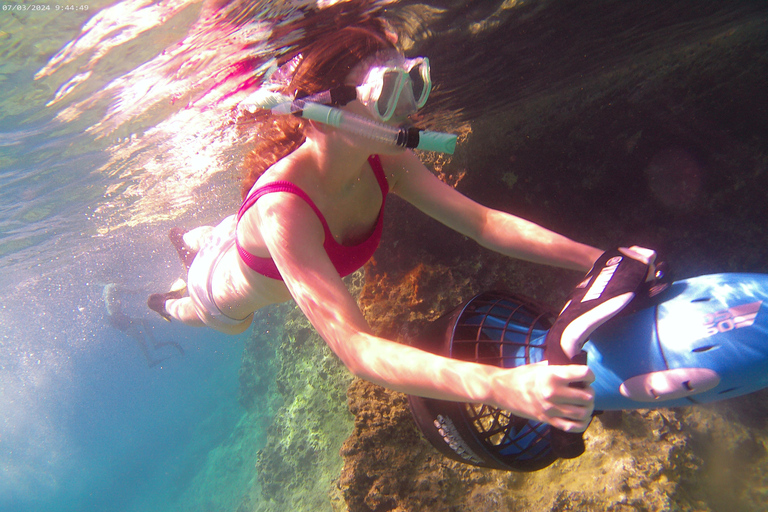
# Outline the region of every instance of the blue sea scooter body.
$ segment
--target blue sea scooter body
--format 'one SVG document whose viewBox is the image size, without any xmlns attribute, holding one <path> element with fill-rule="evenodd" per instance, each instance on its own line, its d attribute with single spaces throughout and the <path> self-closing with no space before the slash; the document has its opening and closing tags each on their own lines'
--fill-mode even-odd
<svg viewBox="0 0 768 512">
<path fill-rule="evenodd" d="M 665 294 L 663 302 L 628 316 L 618 317 L 595 331 L 584 347 L 588 354 L 588 366 L 595 372 L 596 409 L 609 410 L 682 406 L 716 401 L 756 391 L 768 387 L 768 274 L 733 274 L 706 275 L 675 282 Z"/>
<path fill-rule="evenodd" d="M 616 316 L 595 330 L 583 347 L 587 354 L 587 364 L 595 374 L 595 410 L 626 410 L 684 406 L 717 401 L 750 393 L 768 387 L 768 274 L 723 273 L 696 277 L 675 282 L 649 306 L 632 313 Z M 551 446 L 552 429 L 549 425 L 514 417 L 503 411 L 481 404 L 464 404 L 409 396 L 414 419 L 425 437 L 439 450 L 449 457 L 478 466 L 521 471 L 533 471 L 545 467 L 558 458 Z M 545 338 L 554 318 L 545 308 L 512 294 L 486 292 L 477 295 L 437 321 L 425 332 L 419 344 L 421 348 L 447 357 L 511 368 L 545 359 Z"/>
</svg>

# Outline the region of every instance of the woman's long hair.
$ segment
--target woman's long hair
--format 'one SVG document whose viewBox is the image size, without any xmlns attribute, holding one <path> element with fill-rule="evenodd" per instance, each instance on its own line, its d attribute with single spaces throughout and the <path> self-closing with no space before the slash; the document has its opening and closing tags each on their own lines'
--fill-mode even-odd
<svg viewBox="0 0 768 512">
<path fill-rule="evenodd" d="M 344 28 L 315 41 L 302 50 L 302 57 L 287 88 L 284 93 L 292 96 L 298 91 L 311 94 L 328 90 L 343 83 L 353 68 L 363 60 L 380 52 L 395 48 L 387 39 L 382 26 L 354 26 Z M 269 167 L 298 148 L 305 140 L 304 130 L 307 124 L 305 120 L 292 116 L 275 116 L 266 111 L 255 113 L 255 121 L 259 129 L 255 147 L 247 156 L 244 163 L 245 174 L 240 190 L 244 199 L 255 182 Z"/>
</svg>

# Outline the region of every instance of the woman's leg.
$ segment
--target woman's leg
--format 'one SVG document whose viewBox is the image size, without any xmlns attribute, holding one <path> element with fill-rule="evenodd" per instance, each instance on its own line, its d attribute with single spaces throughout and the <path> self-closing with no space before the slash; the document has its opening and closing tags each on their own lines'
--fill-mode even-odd
<svg viewBox="0 0 768 512">
<path fill-rule="evenodd" d="M 148 307 L 159 314 L 164 319 L 169 322 L 171 322 L 172 316 L 167 309 L 166 305 L 169 301 L 181 299 L 187 294 L 187 287 L 185 281 L 180 278 L 173 283 L 169 292 L 163 293 L 156 293 L 149 296 L 147 303 Z"/>
<path fill-rule="evenodd" d="M 186 285 L 181 279 L 174 284 L 171 291 L 163 294 L 154 294 L 149 297 L 148 306 L 170 322 L 173 317 L 187 325 L 194 326 L 212 325 L 209 323 L 216 320 L 216 314 L 221 314 L 210 295 L 210 285 L 212 274 L 220 257 L 234 246 L 236 215 L 231 215 L 223 220 L 217 227 L 203 226 L 182 234 L 179 229 L 176 233 L 176 238 L 181 239 L 185 254 L 194 250 L 194 258 L 189 267 Z M 223 332 L 236 332 L 230 325 L 218 326 L 215 321 L 212 327 Z M 237 320 L 238 333 L 250 324 L 250 316 L 247 322 Z M 181 250 L 178 255 L 183 256 Z"/>
<path fill-rule="evenodd" d="M 215 228 L 212 226 L 202 226 L 193 229 L 183 234 L 183 241 L 193 252 L 197 253 L 208 239 Z"/>
<path fill-rule="evenodd" d="M 186 232 L 184 229 L 175 227 L 171 229 L 168 236 L 174 247 L 186 270 L 188 271 L 195 257 L 209 237 L 214 228 L 210 226 L 202 226 Z"/>
<path fill-rule="evenodd" d="M 236 335 L 241 333 L 248 329 L 253 319 L 253 313 L 242 321 L 222 322 L 221 317 L 212 317 L 208 319 L 208 323 L 204 323 L 198 314 L 191 297 L 185 297 L 180 299 L 173 299 L 166 301 L 166 306 L 169 315 L 187 325 L 196 327 L 207 326 L 223 333 Z"/>
</svg>

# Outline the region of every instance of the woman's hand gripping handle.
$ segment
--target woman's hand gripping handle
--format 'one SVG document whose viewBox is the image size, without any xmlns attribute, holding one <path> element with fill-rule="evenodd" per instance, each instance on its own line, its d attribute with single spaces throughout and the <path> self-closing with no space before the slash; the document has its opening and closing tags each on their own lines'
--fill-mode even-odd
<svg viewBox="0 0 768 512">
<path fill-rule="evenodd" d="M 629 304 L 648 280 L 652 280 L 655 274 L 654 267 L 656 253 L 648 249 L 635 246 L 629 248 L 618 248 L 607 251 L 599 257 L 586 277 L 571 293 L 564 307 L 546 337 L 546 359 L 550 365 L 587 365 L 587 355 L 582 349 L 592 332 L 617 314 Z M 585 449 L 582 433 L 574 433 L 553 429 L 551 433 L 552 450 L 559 458 L 574 458 L 582 454 Z M 571 387 L 584 387 L 584 383 L 572 383 Z"/>
</svg>

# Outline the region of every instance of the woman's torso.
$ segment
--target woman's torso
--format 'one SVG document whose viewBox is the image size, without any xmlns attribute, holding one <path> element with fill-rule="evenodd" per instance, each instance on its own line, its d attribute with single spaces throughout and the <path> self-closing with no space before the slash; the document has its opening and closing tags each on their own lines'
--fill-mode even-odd
<svg viewBox="0 0 768 512">
<path fill-rule="evenodd" d="M 306 193 L 324 217 L 330 232 L 336 242 L 345 246 L 355 246 L 367 240 L 376 226 L 383 203 L 382 189 L 370 164 L 366 162 L 358 171 L 350 174 L 351 178 L 329 187 L 298 150 L 296 155 L 290 155 L 273 166 L 255 184 L 252 191 L 271 183 L 282 180 L 291 182 Z M 242 318 L 266 305 L 290 300 L 291 296 L 283 281 L 264 276 L 248 268 L 233 247 L 221 259 L 215 271 L 212 291 L 217 305 L 225 314 L 234 318 Z M 250 208 L 243 216 L 238 226 L 238 241 L 241 247 L 254 256 L 265 258 L 270 257 L 258 227 L 256 208 Z"/>
</svg>

